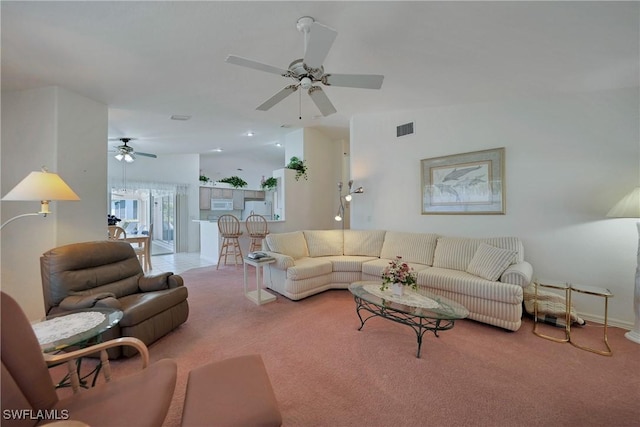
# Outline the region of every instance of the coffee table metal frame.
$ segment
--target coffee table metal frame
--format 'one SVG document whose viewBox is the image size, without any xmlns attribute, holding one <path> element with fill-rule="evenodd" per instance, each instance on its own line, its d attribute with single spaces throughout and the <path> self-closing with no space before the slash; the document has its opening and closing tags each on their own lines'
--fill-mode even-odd
<svg viewBox="0 0 640 427">
<path fill-rule="evenodd" d="M 423 335 L 428 331 L 432 331 L 436 337 L 440 337 L 437 332 L 453 328 L 456 320 L 462 319 L 468 316 L 468 310 L 459 304 L 440 296 L 421 290 L 418 294 L 437 301 L 440 305 L 440 309 L 429 309 L 407 305 L 378 297 L 363 290 L 365 294 L 358 295 L 357 293 L 365 284 L 378 284 L 382 282 L 368 281 L 352 283 L 348 288 L 353 293 L 356 306 L 356 311 L 361 323 L 358 331 L 362 330 L 366 321 L 374 317 L 381 317 L 411 327 L 415 332 L 418 344 L 416 357 L 420 358 Z M 361 311 L 371 313 L 367 317 L 363 318 Z M 367 299 L 363 298 L 366 294 Z"/>
</svg>

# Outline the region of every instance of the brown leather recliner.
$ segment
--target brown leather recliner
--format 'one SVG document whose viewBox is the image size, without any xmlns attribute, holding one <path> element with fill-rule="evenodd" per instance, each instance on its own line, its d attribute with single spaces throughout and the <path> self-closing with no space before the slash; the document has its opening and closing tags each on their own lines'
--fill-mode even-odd
<svg viewBox="0 0 640 427">
<path fill-rule="evenodd" d="M 40 260 L 45 309 L 47 316 L 83 308 L 98 306 L 107 306 L 117 308 L 123 311 L 123 316 L 118 325 L 103 334 L 103 340 L 125 336 L 136 337 L 148 346 L 186 321 L 189 313 L 188 292 L 181 276 L 168 273 L 151 276 L 145 276 L 134 250 L 129 243 L 114 241 L 97 241 L 71 244 L 52 249 L 44 253 Z M 114 358 L 122 355 L 129 357 L 136 354 L 136 350 L 128 347 L 109 350 L 109 357 Z"/>
</svg>

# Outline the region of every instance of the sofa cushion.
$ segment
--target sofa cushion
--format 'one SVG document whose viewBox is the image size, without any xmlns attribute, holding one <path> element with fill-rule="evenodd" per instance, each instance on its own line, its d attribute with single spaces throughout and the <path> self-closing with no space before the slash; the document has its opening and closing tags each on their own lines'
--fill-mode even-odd
<svg viewBox="0 0 640 427">
<path fill-rule="evenodd" d="M 296 280 L 300 280 L 325 275 L 329 275 L 332 271 L 332 265 L 329 260 L 322 258 L 301 258 L 296 261 L 295 266 L 287 268 L 287 279 Z"/>
<path fill-rule="evenodd" d="M 342 255 L 343 253 L 343 234 L 342 230 L 311 230 L 309 231 L 303 231 L 310 257 L 314 257 Z"/>
<path fill-rule="evenodd" d="M 485 243 L 481 243 L 466 270 L 467 272 L 492 281 L 496 281 L 511 263 L 512 264 L 515 258 L 516 252 L 511 250 L 503 249 L 492 246 Z"/>
<path fill-rule="evenodd" d="M 271 251 L 291 256 L 292 258 L 297 259 L 309 256 L 309 253 L 306 241 L 302 231 L 296 231 L 296 232 L 268 234 L 265 239 Z"/>
<path fill-rule="evenodd" d="M 377 257 L 355 256 L 346 256 L 331 256 L 322 258 L 329 261 L 332 263 L 332 272 L 361 272 L 363 263 L 374 260 L 378 259 Z"/>
<path fill-rule="evenodd" d="M 393 259 L 397 256 L 401 256 L 405 262 L 423 264 L 429 266 L 433 264 L 434 253 L 438 236 L 435 234 L 386 231 L 384 241 L 380 254 L 380 258 Z"/>
<path fill-rule="evenodd" d="M 513 237 L 504 237 L 473 239 L 469 238 L 440 237 L 437 241 L 433 262 L 434 267 L 444 268 L 462 271 L 466 271 L 477 250 L 481 243 L 485 243 L 499 248 L 511 250 L 516 252 L 514 262 L 523 262 L 523 248 L 520 239 Z"/>
<path fill-rule="evenodd" d="M 119 323 L 119 327 L 127 327 L 136 325 L 185 301 L 188 295 L 188 291 L 186 287 L 182 286 L 175 288 L 152 292 L 139 293 L 123 297 L 119 299 L 123 312 L 123 317 Z"/>
<path fill-rule="evenodd" d="M 381 230 L 344 230 L 344 255 L 352 256 L 368 256 L 379 257 L 385 237 L 385 231 Z"/>
</svg>

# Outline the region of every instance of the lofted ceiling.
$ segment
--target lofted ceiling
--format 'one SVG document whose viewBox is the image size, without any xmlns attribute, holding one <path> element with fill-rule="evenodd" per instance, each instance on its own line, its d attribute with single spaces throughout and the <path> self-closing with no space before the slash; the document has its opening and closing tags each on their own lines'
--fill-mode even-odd
<svg viewBox="0 0 640 427">
<path fill-rule="evenodd" d="M 135 149 L 160 155 L 170 153 L 197 153 L 215 155 L 241 155 L 259 158 L 283 157 L 283 152 L 274 145 L 285 133 L 300 127 L 316 127 L 335 139 L 348 139 L 350 118 L 356 114 L 497 101 L 552 94 L 638 86 L 639 62 L 639 2 L 403 2 L 247 1 L 229 2 L 207 1 L 21 2 L 1 1 L 2 90 L 22 90 L 55 84 L 109 106 L 109 138 L 133 137 Z M 265 113 L 255 108 L 291 82 L 282 77 L 224 63 L 230 53 L 283 68 L 304 55 L 304 38 L 296 28 L 297 19 L 307 15 L 339 32 L 324 63 L 325 72 L 385 75 L 381 90 L 323 87 L 338 112 L 323 118 L 306 94 L 292 95 Z M 188 121 L 170 120 L 171 115 L 192 116 Z M 105 140 L 105 150 L 118 143 Z M 214 148 L 222 148 L 224 152 L 211 154 Z"/>
</svg>

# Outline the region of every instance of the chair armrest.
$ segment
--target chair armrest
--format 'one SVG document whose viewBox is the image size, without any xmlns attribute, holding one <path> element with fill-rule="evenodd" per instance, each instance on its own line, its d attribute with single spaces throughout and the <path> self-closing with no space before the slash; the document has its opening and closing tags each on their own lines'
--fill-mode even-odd
<svg viewBox="0 0 640 427">
<path fill-rule="evenodd" d="M 102 366 L 102 371 L 106 382 L 109 382 L 111 378 L 110 364 L 106 350 L 113 347 L 124 346 L 132 346 L 139 352 L 142 362 L 142 369 L 145 369 L 149 363 L 149 352 L 143 341 L 133 337 L 122 337 L 66 353 L 54 354 L 47 353 L 43 354 L 44 359 L 48 366 L 56 365 L 66 362 L 68 369 L 70 382 L 74 393 L 78 392 L 80 385 L 79 377 L 77 371 L 76 360 L 82 357 L 94 354 L 99 353 Z"/>
<path fill-rule="evenodd" d="M 275 252 L 265 251 L 266 255 L 273 257 L 276 261 L 272 266 L 281 270 L 286 270 L 290 267 L 294 267 L 295 263 L 294 259 L 290 256 Z"/>
<path fill-rule="evenodd" d="M 169 276 L 168 275 L 168 280 L 169 288 L 176 288 L 184 285 L 184 281 L 182 277 L 183 276 L 173 274 Z"/>
<path fill-rule="evenodd" d="M 169 278 L 174 274 L 171 272 L 160 273 L 162 274 L 152 275 L 140 276 L 138 283 L 138 287 L 141 292 L 150 292 L 167 289 L 170 287 L 169 282 Z"/>
<path fill-rule="evenodd" d="M 513 264 L 506 269 L 500 277 L 500 281 L 504 283 L 508 283 L 520 286 L 523 288 L 527 287 L 531 283 L 533 276 L 533 266 L 528 262 L 524 261 L 520 263 Z"/>
</svg>

